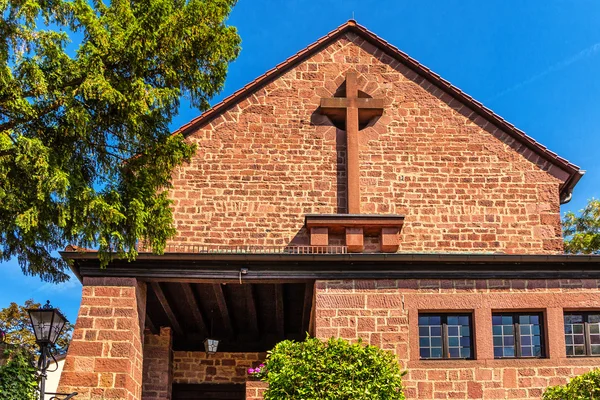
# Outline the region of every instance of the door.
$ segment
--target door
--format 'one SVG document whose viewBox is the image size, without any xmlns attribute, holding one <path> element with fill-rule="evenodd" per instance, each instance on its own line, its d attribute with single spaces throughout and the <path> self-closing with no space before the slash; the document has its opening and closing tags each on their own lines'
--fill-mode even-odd
<svg viewBox="0 0 600 400">
<path fill-rule="evenodd" d="M 205 399 L 220 400 L 245 400 L 245 384 L 211 384 L 174 384 L 172 392 L 172 400 L 201 400 Z"/>
</svg>

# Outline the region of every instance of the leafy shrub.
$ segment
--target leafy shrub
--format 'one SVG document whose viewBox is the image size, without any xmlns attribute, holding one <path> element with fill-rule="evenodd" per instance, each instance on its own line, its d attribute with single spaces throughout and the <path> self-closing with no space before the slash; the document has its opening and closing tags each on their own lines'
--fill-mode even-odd
<svg viewBox="0 0 600 400">
<path fill-rule="evenodd" d="M 600 400 L 600 369 L 598 369 L 573 378 L 570 382 L 565 385 L 554 386 L 547 389 L 543 396 L 543 400 Z"/>
<path fill-rule="evenodd" d="M 312 400 L 365 400 L 369 399 L 388 400 L 405 400 L 402 390 L 402 378 L 404 374 L 401 370 L 395 356 L 374 346 L 358 343 L 352 344 L 342 339 L 331 339 L 326 342 L 308 336 L 305 342 L 284 341 L 276 345 L 268 355 L 265 368 L 260 369 L 259 377 L 270 385 L 264 395 L 265 400 L 295 399 Z"/>
<path fill-rule="evenodd" d="M 37 399 L 37 383 L 35 370 L 30 364 L 30 355 L 25 351 L 19 348 L 14 348 L 11 346 L 7 346 L 3 352 L 2 361 L 0 364 L 0 398 L 4 400 L 33 400 Z"/>
</svg>

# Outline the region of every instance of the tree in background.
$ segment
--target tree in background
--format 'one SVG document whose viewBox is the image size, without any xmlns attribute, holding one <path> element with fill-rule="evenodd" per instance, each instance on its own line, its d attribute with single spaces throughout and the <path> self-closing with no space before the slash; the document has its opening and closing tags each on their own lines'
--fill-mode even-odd
<svg viewBox="0 0 600 400">
<path fill-rule="evenodd" d="M 10 346 L 0 345 L 0 397 L 4 400 L 35 400 L 39 398 L 39 392 L 36 371 L 31 364 L 31 355 L 24 350 L 16 346 Z"/>
<path fill-rule="evenodd" d="M 565 252 L 573 254 L 600 254 L 600 201 L 592 198 L 583 210 L 581 210 L 578 216 L 572 212 L 567 212 L 564 217 L 562 223 L 565 246 Z"/>
<path fill-rule="evenodd" d="M 183 140 L 182 135 L 170 135 L 169 124 L 178 110 L 183 95 L 199 110 L 208 109 L 208 100 L 222 89 L 229 63 L 238 56 L 240 39 L 235 28 L 224 23 L 236 0 L 7 0 L 1 2 L 0 43 L 0 261 L 16 257 L 24 273 L 39 276 L 45 281 L 60 282 L 68 279 L 65 262 L 53 253 L 69 244 L 97 248 L 104 266 L 112 253 L 134 259 L 138 240 L 142 240 L 157 253 L 163 252 L 167 239 L 175 234 L 167 191 L 172 170 L 193 156 L 194 148 Z"/>
<path fill-rule="evenodd" d="M 35 340 L 35 336 L 31 326 L 30 318 L 27 309 L 36 308 L 40 308 L 42 304 L 36 303 L 32 300 L 27 300 L 24 305 L 20 306 L 13 302 L 7 307 L 0 311 L 0 330 L 6 334 L 5 343 L 9 345 L 13 345 L 24 350 L 32 356 L 36 355 L 38 351 L 38 347 Z M 70 340 L 73 326 L 68 322 L 56 344 L 55 354 L 61 354 L 66 352 Z"/>
</svg>

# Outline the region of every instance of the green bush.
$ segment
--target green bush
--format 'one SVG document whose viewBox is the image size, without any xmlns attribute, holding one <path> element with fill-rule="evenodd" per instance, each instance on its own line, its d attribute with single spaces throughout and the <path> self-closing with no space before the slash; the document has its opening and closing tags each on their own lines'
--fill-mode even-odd
<svg viewBox="0 0 600 400">
<path fill-rule="evenodd" d="M 600 370 L 595 370 L 573 378 L 570 382 L 565 385 L 554 386 L 547 389 L 543 396 L 543 400 L 600 400 Z"/>
<path fill-rule="evenodd" d="M 38 387 L 35 370 L 29 363 L 30 355 L 25 351 L 19 348 L 14 348 L 7 346 L 0 356 L 2 360 L 0 363 L 0 398 L 4 400 L 32 400 L 37 399 Z"/>
<path fill-rule="evenodd" d="M 402 378 L 404 374 L 401 370 L 395 356 L 374 346 L 359 343 L 351 344 L 341 339 L 331 339 L 326 342 L 308 337 L 304 342 L 284 341 L 276 345 L 268 355 L 265 367 L 260 370 L 259 377 L 270 385 L 264 395 L 265 400 L 295 399 L 300 400 L 365 400 L 369 399 L 388 400 L 405 400 L 402 390 Z"/>
</svg>

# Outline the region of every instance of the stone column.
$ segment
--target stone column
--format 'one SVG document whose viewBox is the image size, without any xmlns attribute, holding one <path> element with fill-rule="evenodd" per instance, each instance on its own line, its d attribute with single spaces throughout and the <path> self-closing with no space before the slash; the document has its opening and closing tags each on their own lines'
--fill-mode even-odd
<svg viewBox="0 0 600 400">
<path fill-rule="evenodd" d="M 77 399 L 111 399 L 140 400 L 142 385 L 142 342 L 146 302 L 146 284 L 133 278 L 84 278 L 82 302 L 58 388 L 59 392 L 79 392 Z"/>
<path fill-rule="evenodd" d="M 143 381 L 142 394 L 142 400 L 170 400 L 172 392 L 173 364 L 172 337 L 171 327 L 161 327 L 158 335 L 151 334 L 149 331 L 145 331 L 144 346 Z"/>
</svg>

